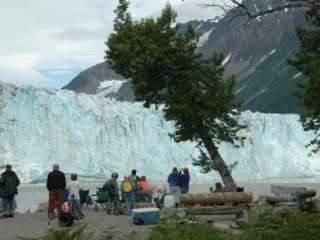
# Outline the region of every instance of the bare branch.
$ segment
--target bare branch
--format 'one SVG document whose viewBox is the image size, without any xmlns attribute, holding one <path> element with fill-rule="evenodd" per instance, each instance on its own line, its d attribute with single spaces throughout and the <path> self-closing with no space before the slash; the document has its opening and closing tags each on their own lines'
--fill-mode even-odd
<svg viewBox="0 0 320 240">
<path fill-rule="evenodd" d="M 217 3 L 217 0 L 212 3 L 202 4 L 202 6 L 207 7 L 211 7 L 218 8 L 224 12 L 225 13 L 234 10 L 238 9 L 239 11 L 243 13 L 241 14 L 249 19 L 253 19 L 262 16 L 287 9 L 296 8 L 294 9 L 301 8 L 309 8 L 312 0 L 287 0 L 285 1 L 287 2 L 282 5 L 277 6 L 271 9 L 262 10 L 257 12 L 252 12 L 246 5 L 242 3 L 238 0 L 229 0 L 230 3 L 227 4 L 224 0 L 222 0 L 222 4 L 221 2 Z"/>
</svg>

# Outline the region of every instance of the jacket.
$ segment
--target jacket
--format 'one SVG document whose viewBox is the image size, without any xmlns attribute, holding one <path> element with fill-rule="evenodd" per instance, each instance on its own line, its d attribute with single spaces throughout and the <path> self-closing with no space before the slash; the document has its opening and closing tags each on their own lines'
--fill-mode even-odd
<svg viewBox="0 0 320 240">
<path fill-rule="evenodd" d="M 188 188 L 189 186 L 190 179 L 190 175 L 188 174 L 180 174 L 179 179 L 179 186 L 183 188 Z"/>
<path fill-rule="evenodd" d="M 108 194 L 112 197 L 119 197 L 119 187 L 117 182 L 116 179 L 112 178 L 106 182 L 103 186 L 103 190 L 108 192 Z"/>
<path fill-rule="evenodd" d="M 150 192 L 152 189 L 150 183 L 146 180 L 144 181 L 140 181 L 140 189 L 144 192 Z"/>
<path fill-rule="evenodd" d="M 1 189 L 0 193 L 1 197 L 6 197 L 12 195 L 18 194 L 17 188 L 20 184 L 20 181 L 15 172 L 11 170 L 9 170 L 2 173 L 0 180 L 0 189 Z"/>
<path fill-rule="evenodd" d="M 47 179 L 47 188 L 49 191 L 61 189 L 61 190 L 65 190 L 66 188 L 66 183 L 65 174 L 62 172 L 58 170 L 53 170 L 55 171 L 50 172 Z"/>
<path fill-rule="evenodd" d="M 172 172 L 168 177 L 168 182 L 170 187 L 174 187 L 179 186 L 179 173 L 177 172 Z"/>
</svg>

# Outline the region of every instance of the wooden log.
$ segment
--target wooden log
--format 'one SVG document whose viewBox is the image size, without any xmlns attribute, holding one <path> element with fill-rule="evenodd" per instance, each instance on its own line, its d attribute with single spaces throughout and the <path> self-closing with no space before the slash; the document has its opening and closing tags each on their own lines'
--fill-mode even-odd
<svg viewBox="0 0 320 240">
<path fill-rule="evenodd" d="M 185 210 L 187 215 L 236 215 L 238 216 L 243 214 L 243 209 L 239 207 L 225 206 L 218 206 L 216 207 L 202 207 L 186 208 Z"/>
<path fill-rule="evenodd" d="M 312 189 L 308 190 L 306 190 L 298 191 L 296 193 L 296 197 L 297 195 L 298 200 L 303 200 L 308 198 L 312 198 L 316 196 L 316 190 Z"/>
<path fill-rule="evenodd" d="M 291 200 L 291 199 L 287 197 L 273 196 L 264 196 L 266 202 L 270 204 L 275 204 L 283 202 L 290 202 Z"/>
<path fill-rule="evenodd" d="M 287 194 L 288 195 L 294 194 L 299 191 L 303 191 L 307 189 L 304 187 L 299 187 L 287 186 L 271 185 L 271 192 L 272 194 L 281 195 Z"/>
<path fill-rule="evenodd" d="M 182 194 L 180 197 L 180 203 L 184 205 L 206 204 L 223 204 L 230 203 L 235 204 L 248 203 L 252 202 L 253 198 L 253 194 L 250 192 L 223 192 L 219 193 L 211 193 L 189 194 Z"/>
</svg>

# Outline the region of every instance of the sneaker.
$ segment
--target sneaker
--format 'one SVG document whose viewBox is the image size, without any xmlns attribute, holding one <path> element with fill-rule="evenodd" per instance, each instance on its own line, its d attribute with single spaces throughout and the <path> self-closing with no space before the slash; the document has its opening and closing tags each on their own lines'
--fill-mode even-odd
<svg viewBox="0 0 320 240">
<path fill-rule="evenodd" d="M 1 218 L 9 218 L 9 215 L 8 214 L 4 214 Z"/>
<path fill-rule="evenodd" d="M 13 214 L 9 214 L 8 216 L 9 218 L 13 218 L 15 216 Z"/>
</svg>

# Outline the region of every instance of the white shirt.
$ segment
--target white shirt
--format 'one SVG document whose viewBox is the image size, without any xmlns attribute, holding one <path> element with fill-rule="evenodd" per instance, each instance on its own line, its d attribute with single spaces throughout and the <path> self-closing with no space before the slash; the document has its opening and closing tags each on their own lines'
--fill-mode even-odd
<svg viewBox="0 0 320 240">
<path fill-rule="evenodd" d="M 80 183 L 77 179 L 76 181 L 72 181 L 67 184 L 67 189 L 69 192 L 69 198 L 70 200 L 73 195 L 74 195 L 74 196 L 76 200 L 80 200 L 79 189 L 80 191 Z"/>
</svg>

